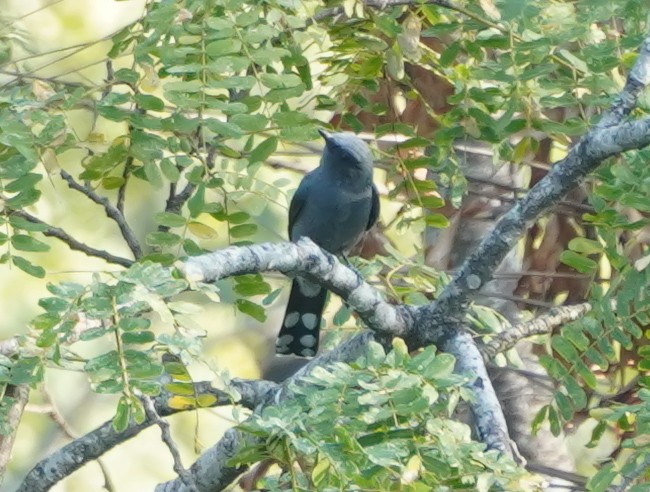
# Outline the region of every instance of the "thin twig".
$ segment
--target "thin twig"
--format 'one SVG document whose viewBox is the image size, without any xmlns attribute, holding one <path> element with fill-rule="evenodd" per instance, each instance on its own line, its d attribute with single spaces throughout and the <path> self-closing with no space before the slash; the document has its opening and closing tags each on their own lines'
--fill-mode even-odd
<svg viewBox="0 0 650 492">
<path fill-rule="evenodd" d="M 171 435 L 169 422 L 160 417 L 151 398 L 144 396 L 140 398 L 144 406 L 148 419 L 156 424 L 161 429 L 161 438 L 169 450 L 173 460 L 173 469 L 191 492 L 199 492 L 196 484 L 192 476 L 183 465 L 180 453 Z"/>
<path fill-rule="evenodd" d="M 12 22 L 16 22 L 24 19 L 30 16 L 42 11 L 55 5 L 62 2 L 64 0 L 53 0 L 53 1 L 44 5 L 42 5 L 33 10 L 14 18 L 12 18 Z"/>
<path fill-rule="evenodd" d="M 113 255 L 104 250 L 100 250 L 87 245 L 79 241 L 62 229 L 50 225 L 40 219 L 21 210 L 19 211 L 13 211 L 12 214 L 20 217 L 32 223 L 42 225 L 48 228 L 42 232 L 43 235 L 56 238 L 65 243 L 70 249 L 82 252 L 89 256 L 99 258 L 104 260 L 108 263 L 120 265 L 128 268 L 134 263 L 133 260 Z"/>
<path fill-rule="evenodd" d="M 124 167 L 122 175 L 124 181 L 118 190 L 117 200 L 116 205 L 117 209 L 123 214 L 124 213 L 124 209 L 126 190 L 127 183 L 131 168 L 134 160 L 133 156 L 128 156 L 125 161 Z M 131 131 L 131 128 L 128 130 Z"/>
<path fill-rule="evenodd" d="M 555 468 L 533 463 L 529 463 L 526 467 L 529 471 L 536 473 L 545 475 L 567 481 L 583 487 L 587 484 L 587 478 L 577 474 Z M 564 488 L 566 488 L 565 484 Z"/>
<path fill-rule="evenodd" d="M 67 182 L 69 187 L 78 191 L 85 195 L 94 202 L 100 205 L 104 208 L 106 215 L 114 221 L 118 226 L 122 235 L 137 261 L 142 255 L 142 251 L 133 231 L 127 223 L 122 212 L 112 205 L 108 199 L 99 195 L 93 190 L 85 186 L 80 184 L 69 174 L 65 171 L 61 169 L 61 176 Z"/>
<path fill-rule="evenodd" d="M 576 305 L 562 306 L 551 309 L 548 313 L 542 315 L 530 321 L 513 326 L 497 334 L 487 343 L 480 349 L 486 358 L 491 358 L 498 354 L 508 350 L 515 346 L 518 341 L 535 335 L 551 333 L 553 329 L 567 323 L 581 318 L 592 309 L 591 303 L 582 303 Z"/>
</svg>

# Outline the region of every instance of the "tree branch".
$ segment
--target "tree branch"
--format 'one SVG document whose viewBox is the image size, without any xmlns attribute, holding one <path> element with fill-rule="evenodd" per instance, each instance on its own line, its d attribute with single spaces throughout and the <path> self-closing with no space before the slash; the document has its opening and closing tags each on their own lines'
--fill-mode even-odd
<svg viewBox="0 0 650 492">
<path fill-rule="evenodd" d="M 534 221 L 601 164 L 603 160 L 627 150 L 641 148 L 650 144 L 650 118 L 620 123 L 636 105 L 642 89 L 650 83 L 650 34 L 643 42 L 639 56 L 629 74 L 623 90 L 602 117 L 599 123 L 576 144 L 565 158 L 555 164 L 547 175 L 543 178 L 509 211 L 499 220 L 495 227 L 474 252 L 464 263 L 438 299 L 423 309 L 425 327 L 421 331 L 426 338 L 423 345 L 437 341 L 438 335 L 433 328 L 446 318 L 445 313 L 456 313 L 462 311 L 469 294 L 476 292 L 492 278 L 493 273 L 519 238 Z M 459 319 L 450 319 L 449 336 L 460 326 Z"/>
<path fill-rule="evenodd" d="M 44 492 L 48 490 L 55 484 L 75 471 L 90 461 L 94 460 L 116 446 L 133 437 L 143 430 L 158 423 L 155 418 L 148 416 L 142 424 L 137 424 L 132 421 L 124 432 L 116 432 L 113 427 L 112 421 L 108 421 L 89 433 L 69 443 L 42 460 L 28 473 L 17 492 Z M 261 381 L 233 380 L 230 385 L 242 395 L 238 403 L 246 408 L 253 409 L 269 398 L 269 394 L 277 390 L 277 385 L 271 382 Z M 216 397 L 212 407 L 234 404 L 229 395 L 223 391 L 213 388 L 209 382 L 195 383 L 196 394 L 210 394 Z M 173 395 L 163 390 L 161 394 L 153 400 L 154 407 L 158 415 L 162 417 L 188 410 L 169 407 L 167 400 Z"/>
<path fill-rule="evenodd" d="M 232 428 L 213 446 L 201 455 L 189 470 L 200 492 L 216 492 L 224 489 L 248 468 L 246 467 L 231 467 L 227 463 L 245 443 L 254 443 L 256 438 L 244 434 L 236 428 Z M 256 412 L 260 412 L 265 405 L 281 403 L 284 399 L 291 398 L 290 387 L 295 384 L 302 384 L 300 379 L 309 374 L 316 367 L 320 367 L 336 362 L 352 362 L 365 353 L 366 346 L 373 338 L 373 332 L 366 330 L 345 341 L 333 350 L 319 354 L 295 374 L 282 383 L 278 388 L 267 395 L 266 401 L 257 408 Z M 190 492 L 179 478 L 156 486 L 155 492 Z"/>
<path fill-rule="evenodd" d="M 650 143 L 650 119 L 625 124 L 620 122 L 636 103 L 639 83 L 644 86 L 650 79 L 650 55 L 646 47 L 650 43 L 647 39 L 622 94 L 603 117 L 600 124 L 586 134 L 574 148 L 507 213 L 499 221 L 493 230 L 464 264 L 436 301 L 416 310 L 388 305 L 379 295 L 357 276 L 348 271 L 331 256 L 319 250 L 309 241 L 302 239 L 295 245 L 261 245 L 232 249 L 192 258 L 179 267 L 189 279 L 210 281 L 237 274 L 275 270 L 285 273 L 304 273 L 348 300 L 368 326 L 383 336 L 392 335 L 402 336 L 412 348 L 435 344 L 456 357 L 458 373 L 477 375 L 469 387 L 475 397 L 469 402 L 480 438 L 491 448 L 517 455 L 508 436 L 506 421 L 477 346 L 464 329 L 467 300 L 470 294 L 476 292 L 489 280 L 500 263 L 529 225 L 583 179 L 605 159 L 628 149 L 644 147 Z M 225 457 L 218 452 L 231 453 L 240 437 L 234 429 L 222 443 L 218 443 L 205 458 L 208 464 L 215 458 L 220 464 Z M 225 475 L 219 466 L 219 477 L 232 478 L 242 471 L 229 468 Z M 204 473 L 203 455 L 191 470 L 196 473 Z M 166 487 L 170 482 L 157 490 L 179 490 Z"/>
<path fill-rule="evenodd" d="M 142 252 L 139 243 L 132 230 L 128 224 L 122 212 L 112 205 L 108 199 L 99 195 L 93 190 L 85 186 L 78 183 L 70 174 L 61 169 L 61 176 L 67 182 L 69 187 L 80 192 L 96 203 L 103 207 L 107 216 L 113 220 L 118 226 L 122 235 L 133 254 L 136 260 L 142 256 Z"/>
<path fill-rule="evenodd" d="M 18 210 L 11 213 L 33 223 L 46 226 L 46 230 L 42 231 L 43 235 L 56 238 L 65 243 L 70 249 L 82 252 L 89 256 L 100 258 L 109 263 L 120 265 L 128 268 L 134 263 L 133 260 L 128 259 L 113 255 L 104 250 L 100 250 L 87 245 L 79 241 L 70 235 L 63 229 L 52 226 L 37 218 L 21 210 Z"/>
<path fill-rule="evenodd" d="M 338 261 L 336 257 L 324 251 L 308 238 L 301 238 L 295 243 L 268 243 L 239 247 L 232 247 L 206 254 L 188 258 L 185 262 L 176 264 L 189 281 L 211 282 L 234 275 L 272 271 L 276 271 L 292 276 L 298 274 L 305 276 L 317 282 L 345 299 L 352 309 L 356 311 L 365 323 L 380 336 L 397 336 L 404 337 L 410 332 L 413 321 L 410 307 L 390 304 L 384 300 L 382 294 L 363 280 L 360 275 Z"/>
<path fill-rule="evenodd" d="M 510 446 L 502 408 L 492 406 L 497 402 L 490 379 L 484 376 L 485 366 L 475 355 L 478 351 L 473 340 L 464 333 L 468 298 L 491 280 L 495 271 L 508 253 L 530 225 L 534 221 L 601 164 L 603 160 L 626 150 L 645 147 L 650 143 L 650 119 L 619 123 L 636 104 L 640 90 L 639 85 L 646 86 L 650 81 L 650 35 L 644 43 L 623 91 L 604 115 L 599 124 L 591 130 L 572 148 L 567 156 L 556 164 L 523 198 L 498 221 L 494 228 L 463 264 L 451 281 L 435 301 L 418 309 L 414 316 L 413 334 L 405 338 L 416 340 L 416 346 L 435 344 L 455 356 L 459 373 L 479 375 L 471 388 L 476 396 L 469 403 L 479 431 L 479 437 L 491 447 L 504 451 Z"/>
<path fill-rule="evenodd" d="M 20 422 L 29 397 L 30 390 L 28 384 L 13 385 L 9 384 L 4 390 L 3 401 L 10 405 L 10 409 L 6 412 L 6 419 L 4 423 L 11 431 L 6 435 L 0 434 L 0 484 L 6 471 L 6 469 L 11 457 L 11 453 Z M 13 400 L 9 404 L 9 398 Z"/>
<path fill-rule="evenodd" d="M 583 303 L 575 305 L 555 307 L 548 312 L 530 321 L 510 327 L 502 332 L 497 334 L 487 343 L 481 347 L 481 352 L 486 359 L 490 359 L 497 355 L 512 348 L 521 340 L 537 334 L 546 334 L 552 332 L 553 329 L 571 321 L 579 319 L 589 312 L 592 308 L 590 303 Z"/>
</svg>

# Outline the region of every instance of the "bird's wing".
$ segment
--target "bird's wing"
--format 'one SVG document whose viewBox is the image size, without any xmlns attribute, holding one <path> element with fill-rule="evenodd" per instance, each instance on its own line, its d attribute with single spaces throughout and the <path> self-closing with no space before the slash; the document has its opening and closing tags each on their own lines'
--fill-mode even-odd
<svg viewBox="0 0 650 492">
<path fill-rule="evenodd" d="M 379 216 L 380 206 L 379 195 L 377 190 L 374 184 L 372 184 L 372 200 L 370 213 L 368 222 L 366 228 L 368 231 L 377 221 Z"/>
<path fill-rule="evenodd" d="M 307 174 L 301 182 L 290 202 L 288 222 L 288 232 L 290 240 L 293 240 L 292 235 L 292 230 L 297 221 L 304 206 L 308 198 L 309 192 L 309 188 L 310 174 Z"/>
</svg>

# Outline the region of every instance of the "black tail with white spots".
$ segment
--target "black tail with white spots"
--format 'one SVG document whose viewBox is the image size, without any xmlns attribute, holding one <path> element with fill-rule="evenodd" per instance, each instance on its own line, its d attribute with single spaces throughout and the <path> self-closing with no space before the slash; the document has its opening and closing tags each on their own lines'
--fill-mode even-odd
<svg viewBox="0 0 650 492">
<path fill-rule="evenodd" d="M 276 353 L 282 355 L 294 354 L 303 357 L 314 357 L 318 349 L 321 318 L 327 294 L 327 290 L 319 285 L 298 277 L 292 283 L 290 295 L 281 329 L 276 342 Z"/>
</svg>

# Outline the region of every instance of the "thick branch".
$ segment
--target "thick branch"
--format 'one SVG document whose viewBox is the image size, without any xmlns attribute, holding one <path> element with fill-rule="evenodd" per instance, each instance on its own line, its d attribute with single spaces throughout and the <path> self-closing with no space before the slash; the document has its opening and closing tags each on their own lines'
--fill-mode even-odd
<svg viewBox="0 0 650 492">
<path fill-rule="evenodd" d="M 137 261 L 142 255 L 142 251 L 138 241 L 121 211 L 111 204 L 108 199 L 99 195 L 91 189 L 78 183 L 70 174 L 61 169 L 61 176 L 67 182 L 69 187 L 80 192 L 96 203 L 103 207 L 107 216 L 113 220 L 118 226 L 122 235 Z"/>
<path fill-rule="evenodd" d="M 409 307 L 389 304 L 378 291 L 363 280 L 360 275 L 338 261 L 336 257 L 324 251 L 307 238 L 302 238 L 295 243 L 269 243 L 240 247 L 233 247 L 190 258 L 185 262 L 177 265 L 190 281 L 210 282 L 235 275 L 272 271 L 276 271 L 290 275 L 298 274 L 309 277 L 345 299 L 351 308 L 357 312 L 364 322 L 378 334 L 404 337 L 409 331 L 412 321 Z"/>
<path fill-rule="evenodd" d="M 29 385 L 25 384 L 19 385 L 7 385 L 4 394 L 4 401 L 9 402 L 10 397 L 12 401 L 10 408 L 6 414 L 5 424 L 10 431 L 7 435 L 0 435 L 0 482 L 6 471 L 7 466 L 11 457 L 11 453 L 20 421 L 22 417 L 24 409 L 29 397 Z"/>
<path fill-rule="evenodd" d="M 44 492 L 48 490 L 55 484 L 89 462 L 96 459 L 111 449 L 131 438 L 150 426 L 158 424 L 157 420 L 148 415 L 146 420 L 140 424 L 131 422 L 125 431 L 120 433 L 115 431 L 111 421 L 106 422 L 98 428 L 71 442 L 41 461 L 28 473 L 17 492 Z M 270 394 L 277 390 L 277 384 L 266 381 L 251 381 L 235 380 L 230 383 L 240 393 L 241 397 L 239 404 L 247 408 L 252 409 L 268 399 Z M 212 387 L 209 383 L 195 383 L 197 394 L 211 394 L 216 398 L 212 406 L 225 406 L 233 403 L 228 394 Z M 158 415 L 162 417 L 187 410 L 169 407 L 167 402 L 171 394 L 164 392 L 154 400 L 154 407 Z"/>
<path fill-rule="evenodd" d="M 189 471 L 200 492 L 214 492 L 222 490 L 229 486 L 237 477 L 245 471 L 247 467 L 233 467 L 226 464 L 239 451 L 244 444 L 252 444 L 255 438 L 245 435 L 235 428 L 226 432 L 222 439 L 201 455 L 197 461 L 193 464 Z M 369 331 L 364 331 L 347 340 L 331 351 L 320 354 L 313 359 L 274 391 L 270 392 L 267 396 L 266 403 L 261 405 L 256 411 L 260 411 L 264 406 L 281 402 L 285 399 L 291 397 L 290 387 L 295 384 L 301 384 L 300 379 L 307 375 L 316 367 L 323 366 L 336 362 L 352 362 L 365 353 L 367 344 L 373 339 L 373 333 Z M 179 477 L 174 480 L 158 485 L 154 491 L 158 492 L 190 492 Z"/>
<path fill-rule="evenodd" d="M 516 242 L 530 225 L 605 160 L 626 150 L 642 148 L 650 144 L 650 119 L 621 123 L 622 118 L 627 115 L 636 104 L 642 88 L 650 82 L 650 35 L 644 42 L 639 56 L 629 75 L 625 88 L 602 118 L 600 123 L 585 135 L 564 159 L 555 164 L 548 174 L 541 180 L 510 210 L 500 219 L 493 230 L 482 242 L 476 250 L 464 263 L 453 279 L 446 287 L 438 300 L 422 309 L 422 322 L 426 325 L 417 328 L 424 337 L 423 345 L 436 342 L 442 337 L 448 337 L 460 328 L 462 316 L 450 317 L 449 313 L 461 313 L 470 294 L 476 292 L 492 279 L 493 273 Z M 444 326 L 443 332 L 436 330 L 435 326 Z"/>
<path fill-rule="evenodd" d="M 128 259 L 113 255 L 106 251 L 97 249 L 87 245 L 79 241 L 70 235 L 63 229 L 52 226 L 33 216 L 21 210 L 12 212 L 12 214 L 21 217 L 30 222 L 37 224 L 43 225 L 47 227 L 42 233 L 43 235 L 56 238 L 65 243 L 70 249 L 82 252 L 89 256 L 100 258 L 109 263 L 120 265 L 128 268 L 133 264 L 133 260 Z"/>
<path fill-rule="evenodd" d="M 470 334 L 466 332 L 461 332 L 456 336 L 449 338 L 440 346 L 441 350 L 455 356 L 456 360 L 455 372 L 466 375 L 471 375 L 473 379 L 465 386 L 473 393 L 473 399 L 468 404 L 474 418 L 474 424 L 479 440 L 487 445 L 489 449 L 496 449 L 505 454 L 516 457 L 518 453 L 514 445 L 509 438 L 506 420 L 490 379 L 482 356 Z"/>
<path fill-rule="evenodd" d="M 493 230 L 483 241 L 472 255 L 467 259 L 453 279 L 446 287 L 438 300 L 422 309 L 422 321 L 428 323 L 429 327 L 419 332 L 424 336 L 423 345 L 434 343 L 440 338 L 453 332 L 463 320 L 463 316 L 458 316 L 451 325 L 439 322 L 443 319 L 449 319 L 448 313 L 464 313 L 463 306 L 471 293 L 476 292 L 492 278 L 493 273 L 508 252 L 528 227 L 556 201 L 573 188 L 605 159 L 626 150 L 647 146 L 650 142 L 650 118 L 634 122 L 624 123 L 612 128 L 592 130 L 573 148 L 567 157 L 555 165 L 549 173 L 532 188 L 528 194 L 500 219 Z M 448 325 L 446 335 L 434 327 Z"/>
</svg>

